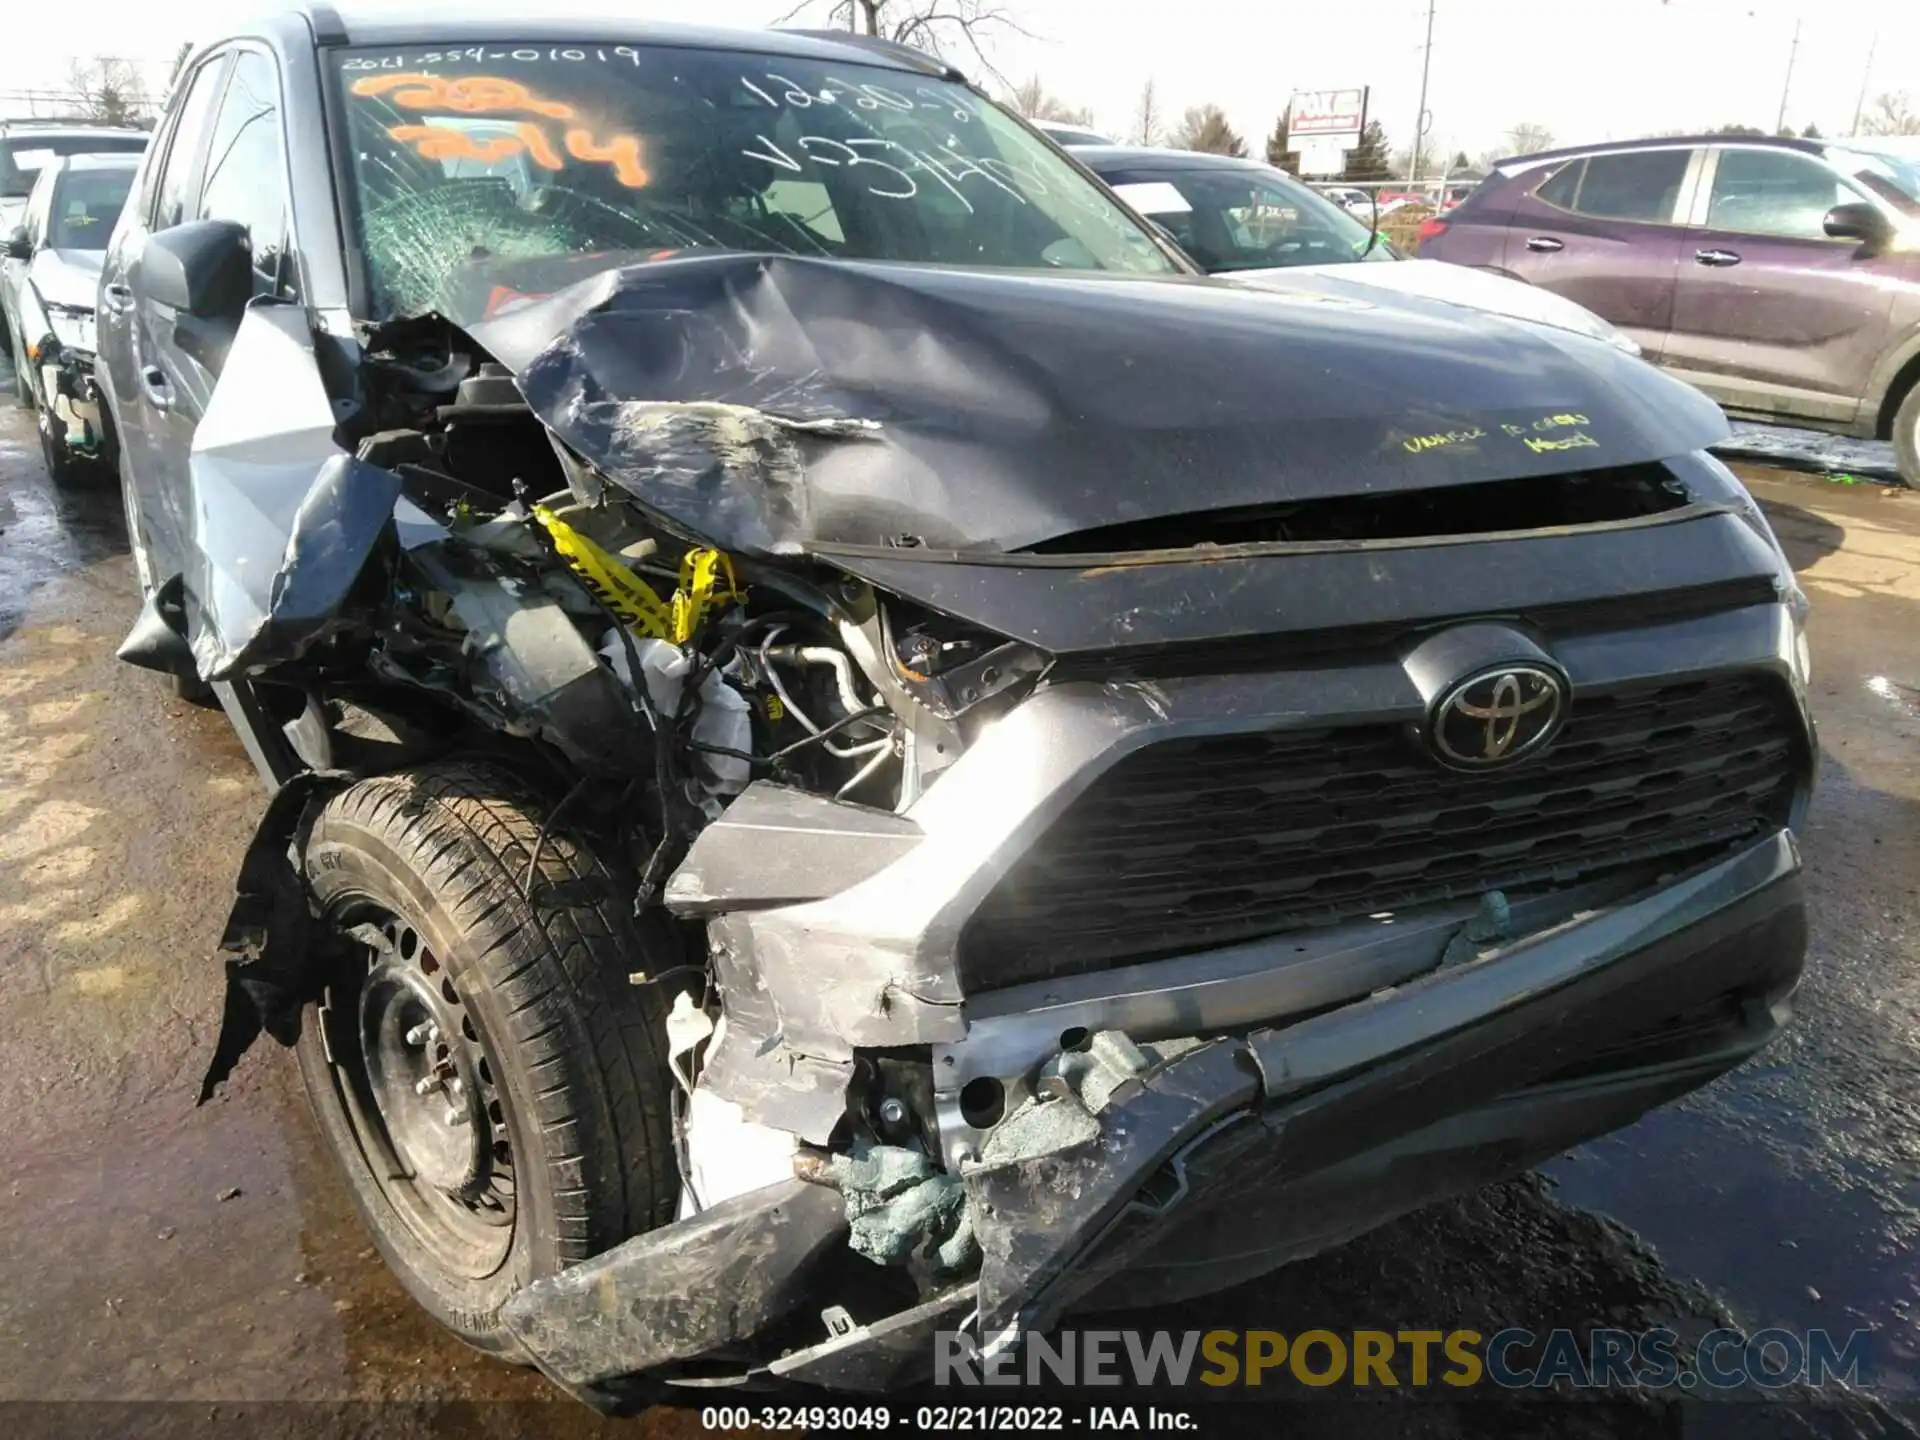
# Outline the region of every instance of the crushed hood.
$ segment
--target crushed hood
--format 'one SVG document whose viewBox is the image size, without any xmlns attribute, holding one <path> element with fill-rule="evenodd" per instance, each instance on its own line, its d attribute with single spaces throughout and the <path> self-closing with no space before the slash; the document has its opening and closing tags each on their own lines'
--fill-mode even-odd
<svg viewBox="0 0 1920 1440">
<path fill-rule="evenodd" d="M 43 303 L 92 310 L 96 309 L 98 288 L 104 260 L 104 251 L 69 249 L 43 249 L 36 254 L 29 267 L 28 277 Z"/>
<path fill-rule="evenodd" d="M 948 269 L 731 254 L 677 258 L 607 272 L 546 299 L 519 303 L 471 333 L 514 372 L 538 416 L 604 474 L 676 526 L 735 551 L 788 553 L 853 545 L 902 545 L 933 550 L 1011 551 L 1115 523 L 1297 499 L 1388 492 L 1644 462 L 1696 450 L 1725 437 L 1725 419 L 1705 397 L 1606 344 L 1419 295 L 1275 291 L 1205 280 Z M 1556 448 L 1540 430 L 1559 416 L 1554 434 L 1588 439 Z"/>
</svg>

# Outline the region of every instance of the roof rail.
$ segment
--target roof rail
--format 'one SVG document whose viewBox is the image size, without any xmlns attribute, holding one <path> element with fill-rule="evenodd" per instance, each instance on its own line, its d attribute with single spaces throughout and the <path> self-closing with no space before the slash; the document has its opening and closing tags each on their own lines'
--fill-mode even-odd
<svg viewBox="0 0 1920 1440">
<path fill-rule="evenodd" d="M 909 66 L 924 73 L 964 81 L 966 77 L 963 72 L 939 57 L 898 41 L 857 32 L 827 29 L 782 27 L 782 32 L 851 46 L 873 52 Z"/>
</svg>

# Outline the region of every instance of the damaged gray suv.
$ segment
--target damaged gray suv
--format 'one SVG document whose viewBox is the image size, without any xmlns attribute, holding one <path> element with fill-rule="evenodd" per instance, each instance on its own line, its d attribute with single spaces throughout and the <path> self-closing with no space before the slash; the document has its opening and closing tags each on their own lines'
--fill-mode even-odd
<svg viewBox="0 0 1920 1440">
<path fill-rule="evenodd" d="M 881 1390 L 930 1365 L 939 1330 L 1003 1350 L 1073 1309 L 1164 1302 L 1242 1281 L 1627 1122 L 1753 1056 L 1785 1022 L 1805 943 L 1797 831 L 1815 771 L 1801 594 L 1765 519 L 1708 447 L 1727 433 L 1710 401 L 1602 341 L 1406 294 L 1355 299 L 1237 288 L 1207 279 L 1058 148 L 927 57 L 837 36 L 687 32 L 606 19 L 441 24 L 313 10 L 280 16 L 196 56 L 169 107 L 105 262 L 98 384 L 112 416 L 146 605 L 121 654 L 215 693 L 272 791 L 224 939 L 229 990 L 209 1093 L 261 1033 L 294 1047 L 319 1125 L 384 1256 L 422 1306 L 464 1339 L 608 1405 L 655 1381 L 776 1380 Z"/>
</svg>

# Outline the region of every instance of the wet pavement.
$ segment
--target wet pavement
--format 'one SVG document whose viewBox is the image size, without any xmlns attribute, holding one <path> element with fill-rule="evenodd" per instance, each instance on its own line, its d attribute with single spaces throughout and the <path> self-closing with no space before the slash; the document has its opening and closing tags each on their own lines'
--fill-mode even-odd
<svg viewBox="0 0 1920 1440">
<path fill-rule="evenodd" d="M 426 1322 L 377 1261 L 315 1137 L 290 1055 L 258 1046 L 213 1103 L 195 1110 L 194 1093 L 219 1018 L 221 983 L 211 956 L 262 795 L 223 718 L 172 699 L 161 680 L 112 659 L 136 604 L 113 488 L 53 493 L 24 414 L 0 414 L 0 1094 L 8 1163 L 0 1187 L 0 1401 L 141 1402 L 127 1411 L 0 1410 L 10 1433 L 253 1432 L 296 1418 L 346 1434 L 696 1434 L 698 1409 L 661 1405 L 630 1422 L 605 1422 L 524 1373 L 470 1353 Z M 1920 1397 L 1920 1281 L 1912 1246 L 1920 1214 L 1920 934 L 1913 924 L 1920 870 L 1920 495 L 1750 470 L 1815 601 L 1815 670 L 1826 771 L 1806 838 L 1815 936 L 1797 1027 L 1758 1061 L 1699 1095 L 1524 1179 L 1407 1218 L 1349 1246 L 1219 1298 L 1115 1322 L 1153 1327 L 1532 1329 L 1670 1325 L 1689 1336 L 1723 1323 L 1874 1330 L 1867 1389 L 1890 1398 Z M 1501 1433 L 1760 1433 L 1753 1404 L 1716 1429 L 1691 1405 L 1683 1428 L 1660 1401 L 1530 1406 L 1530 1424 L 1501 1415 Z M 1284 1412 L 1289 1432 L 1344 1434 L 1482 1434 L 1491 1403 L 1321 1404 Z M 1858 1396 L 1823 1414 L 1850 1434 L 1910 1433 L 1892 1413 Z M 1204 1432 L 1274 1433 L 1276 1411 L 1246 1405 L 1223 1410 Z"/>
<path fill-rule="evenodd" d="M 1863 440 L 1789 427 L 1741 422 L 1734 424 L 1732 438 L 1714 449 L 1730 462 L 1770 465 L 1837 478 L 1840 483 L 1874 483 L 1904 486 L 1892 443 L 1884 441 Z"/>
</svg>

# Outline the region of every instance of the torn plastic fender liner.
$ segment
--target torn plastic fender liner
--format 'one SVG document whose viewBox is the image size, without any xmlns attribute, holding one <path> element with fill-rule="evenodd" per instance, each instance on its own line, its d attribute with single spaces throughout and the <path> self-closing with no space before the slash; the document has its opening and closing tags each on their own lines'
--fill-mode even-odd
<svg viewBox="0 0 1920 1440">
<path fill-rule="evenodd" d="M 218 948 L 225 959 L 226 985 L 221 1026 L 196 1104 L 205 1103 L 262 1031 L 289 1047 L 299 1038 L 302 1006 L 317 995 L 324 968 L 323 932 L 313 919 L 305 877 L 299 861 L 299 846 L 320 806 L 354 779 L 345 773 L 306 771 L 299 773 L 275 791 L 245 855 L 236 884 L 236 898 Z"/>
<path fill-rule="evenodd" d="M 402 484 L 397 474 L 349 455 L 333 441 L 336 417 L 321 376 L 304 310 L 257 300 L 245 313 L 191 443 L 187 592 L 194 604 L 189 633 L 199 674 L 208 681 L 231 679 L 263 665 L 294 659 L 330 629 L 391 518 Z"/>
<path fill-rule="evenodd" d="M 757 1335 L 798 1307 L 824 1258 L 839 1249 L 848 1230 L 844 1206 L 835 1190 L 794 1179 L 736 1196 L 686 1219 L 637 1236 L 593 1259 L 526 1286 L 504 1305 L 501 1318 L 545 1372 L 570 1386 L 589 1385 L 703 1356 Z"/>
</svg>

